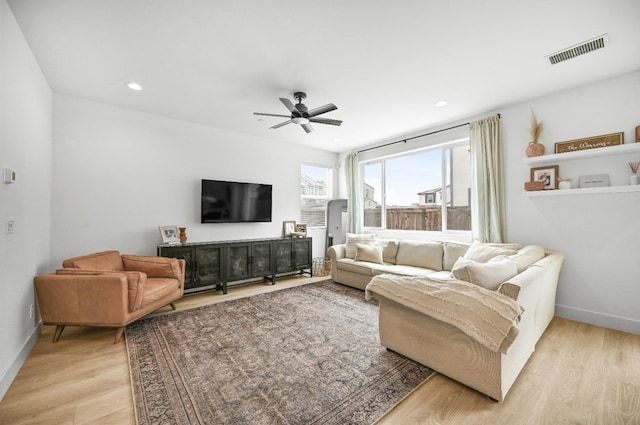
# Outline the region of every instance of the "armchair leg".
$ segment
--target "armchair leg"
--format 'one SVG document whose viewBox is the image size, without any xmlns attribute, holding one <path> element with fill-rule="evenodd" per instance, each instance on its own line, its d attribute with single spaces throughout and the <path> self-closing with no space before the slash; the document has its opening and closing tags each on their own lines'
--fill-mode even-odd
<svg viewBox="0 0 640 425">
<path fill-rule="evenodd" d="M 124 325 L 123 327 L 118 327 L 116 330 L 114 344 L 117 344 L 120 340 L 125 330 L 125 329 Z"/>
<path fill-rule="evenodd" d="M 169 303 L 169 304 L 173 310 L 176 310 L 177 309 L 174 303 L 173 302 Z"/>
<path fill-rule="evenodd" d="M 65 325 L 57 325 L 54 335 L 53 339 L 53 343 L 54 343 L 58 342 L 65 327 Z"/>
</svg>

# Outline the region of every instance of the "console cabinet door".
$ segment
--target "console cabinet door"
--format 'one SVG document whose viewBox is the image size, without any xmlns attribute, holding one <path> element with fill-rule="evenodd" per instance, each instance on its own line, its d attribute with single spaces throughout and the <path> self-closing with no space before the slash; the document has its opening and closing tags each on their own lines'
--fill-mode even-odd
<svg viewBox="0 0 640 425">
<path fill-rule="evenodd" d="M 270 241 L 261 241 L 252 243 L 251 258 L 251 269 L 252 277 L 267 277 L 273 275 L 274 244 Z"/>
<path fill-rule="evenodd" d="M 219 289 L 221 288 L 225 278 L 224 273 L 224 245 L 204 245 L 195 247 L 196 269 L 196 279 L 198 283 L 198 287 L 209 287 L 214 286 Z"/>
<path fill-rule="evenodd" d="M 227 281 L 231 282 L 239 280 L 248 279 L 252 277 L 250 262 L 251 252 L 251 243 L 233 243 L 227 245 Z"/>
<path fill-rule="evenodd" d="M 299 239 L 294 239 L 294 250 L 295 270 L 311 269 L 312 265 L 312 247 L 311 243 L 312 239 L 308 238 L 303 238 Z"/>
<path fill-rule="evenodd" d="M 294 266 L 293 255 L 293 239 L 289 239 L 285 240 L 278 240 L 276 243 L 276 259 L 276 273 L 283 273 L 295 270 Z"/>
</svg>

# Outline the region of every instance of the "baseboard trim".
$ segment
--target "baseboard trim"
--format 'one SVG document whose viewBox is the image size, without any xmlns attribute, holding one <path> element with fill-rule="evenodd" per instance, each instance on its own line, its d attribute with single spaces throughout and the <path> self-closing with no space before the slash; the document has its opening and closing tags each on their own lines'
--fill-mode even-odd
<svg viewBox="0 0 640 425">
<path fill-rule="evenodd" d="M 633 319 L 612 315 L 610 315 L 572 307 L 560 305 L 556 305 L 556 310 L 555 314 L 560 317 L 607 328 L 640 335 L 640 320 Z"/>
<path fill-rule="evenodd" d="M 34 347 L 37 341 L 41 331 L 41 323 L 38 323 L 29 337 L 25 342 L 23 346 L 5 373 L 0 379 L 0 400 L 2 400 L 7 391 Z"/>
</svg>

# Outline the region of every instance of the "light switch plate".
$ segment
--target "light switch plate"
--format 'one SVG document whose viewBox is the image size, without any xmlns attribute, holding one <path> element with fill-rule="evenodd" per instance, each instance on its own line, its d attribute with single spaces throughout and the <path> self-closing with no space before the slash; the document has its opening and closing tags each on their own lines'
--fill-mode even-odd
<svg viewBox="0 0 640 425">
<path fill-rule="evenodd" d="M 13 234 L 15 230 L 15 219 L 13 218 L 7 218 L 5 221 L 6 225 L 5 226 L 5 233 L 8 234 Z"/>
</svg>

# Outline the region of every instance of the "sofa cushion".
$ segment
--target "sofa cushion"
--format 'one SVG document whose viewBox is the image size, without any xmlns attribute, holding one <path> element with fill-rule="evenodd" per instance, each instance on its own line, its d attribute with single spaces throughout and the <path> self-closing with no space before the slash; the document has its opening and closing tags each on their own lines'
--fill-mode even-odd
<svg viewBox="0 0 640 425">
<path fill-rule="evenodd" d="M 383 267 L 383 265 L 379 264 L 362 261 L 356 261 L 353 259 L 343 258 L 338 260 L 336 266 L 338 270 L 343 271 L 359 274 L 365 276 L 373 276 L 375 270 L 379 267 Z"/>
<path fill-rule="evenodd" d="M 405 276 L 416 276 L 421 277 L 431 275 L 438 272 L 434 270 L 421 267 L 405 265 L 397 265 L 385 264 L 374 267 L 376 268 L 372 271 L 374 276 L 382 274 L 391 274 Z"/>
<path fill-rule="evenodd" d="M 457 261 L 452 270 L 452 274 L 458 279 L 492 290 L 498 289 L 503 282 L 518 274 L 517 265 L 513 260 L 505 256 L 500 256 L 493 258 L 485 263 L 479 262 L 462 257 Z"/>
<path fill-rule="evenodd" d="M 406 265 L 420 267 L 437 271 L 443 271 L 443 246 L 442 242 L 432 241 L 423 241 L 401 240 L 399 244 L 398 251 L 396 258 L 396 264 L 401 265 Z"/>
<path fill-rule="evenodd" d="M 516 254 L 508 256 L 516 262 L 518 269 L 518 273 L 520 273 L 527 269 L 530 265 L 542 259 L 545 255 L 545 251 L 542 246 L 534 245 L 528 245 L 519 250 Z"/>
<path fill-rule="evenodd" d="M 68 268 L 75 268 L 96 270 L 100 270 L 123 271 L 124 269 L 121 257 L 119 252 L 115 250 L 109 250 L 83 256 L 71 258 L 63 261 L 63 267 Z"/>
<path fill-rule="evenodd" d="M 375 244 L 382 247 L 383 263 L 396 264 L 396 259 L 399 243 L 397 240 L 387 239 L 376 239 Z"/>
<path fill-rule="evenodd" d="M 346 258 L 354 259 L 356 254 L 356 244 L 358 243 L 366 245 L 374 245 L 375 241 L 375 234 L 357 234 L 347 233 L 346 238 Z"/>
<path fill-rule="evenodd" d="M 478 242 L 474 242 L 469 248 L 464 255 L 464 258 L 470 260 L 482 263 L 484 263 L 495 257 L 502 255 L 513 255 L 517 253 L 517 249 L 513 249 L 518 245 L 510 245 L 509 247 L 499 246 L 495 244 L 487 244 Z"/>
<path fill-rule="evenodd" d="M 372 245 L 368 245 L 357 243 L 356 246 L 356 250 L 355 261 L 363 261 L 381 264 L 383 263 L 383 250 L 381 246 Z"/>
<path fill-rule="evenodd" d="M 451 271 L 456 261 L 461 257 L 465 255 L 469 248 L 471 244 L 470 243 L 458 242 L 445 241 L 443 244 L 443 270 Z"/>
</svg>

